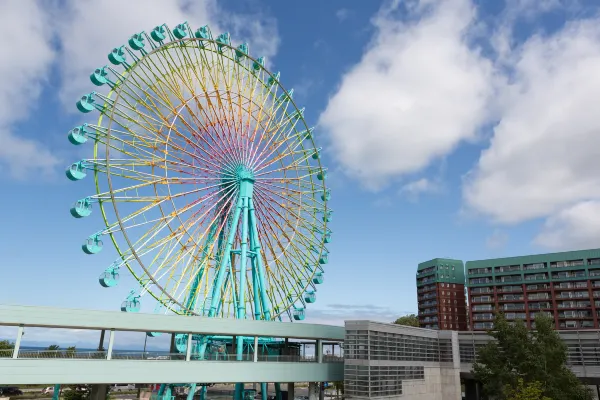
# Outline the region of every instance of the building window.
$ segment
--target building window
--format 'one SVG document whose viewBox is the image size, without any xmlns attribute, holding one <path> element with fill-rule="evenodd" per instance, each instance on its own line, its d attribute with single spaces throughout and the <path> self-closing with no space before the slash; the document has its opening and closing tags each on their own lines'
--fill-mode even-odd
<svg viewBox="0 0 600 400">
<path fill-rule="evenodd" d="M 456 285 L 454 284 L 451 286 L 454 288 L 456 288 Z M 453 269 L 454 269 L 454 268 L 453 267 Z"/>
<path fill-rule="evenodd" d="M 444 327 L 447 328 L 447 324 L 444 324 Z"/>
<path fill-rule="evenodd" d="M 455 268 L 456 267 L 452 266 L 452 270 L 455 270 Z"/>
</svg>

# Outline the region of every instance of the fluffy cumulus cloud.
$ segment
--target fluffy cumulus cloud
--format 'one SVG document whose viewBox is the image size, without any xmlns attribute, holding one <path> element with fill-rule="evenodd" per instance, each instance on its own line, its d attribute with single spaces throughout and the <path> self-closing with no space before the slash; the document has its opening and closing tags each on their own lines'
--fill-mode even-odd
<svg viewBox="0 0 600 400">
<path fill-rule="evenodd" d="M 552 247 L 562 247 L 568 244 L 594 245 L 594 240 L 584 239 L 597 230 L 600 193 L 600 160 L 598 149 L 600 145 L 600 115 L 596 106 L 600 97 L 600 19 L 571 21 L 561 30 L 549 36 L 534 36 L 512 52 L 512 81 L 505 89 L 500 121 L 495 128 L 489 148 L 483 151 L 476 166 L 466 179 L 463 196 L 471 208 L 501 223 L 517 223 L 532 219 L 549 217 L 544 230 L 537 239 L 537 243 Z M 559 232 L 567 227 L 579 232 Z"/>
<path fill-rule="evenodd" d="M 68 0 L 57 24 L 62 51 L 60 66 L 62 78 L 61 100 L 73 109 L 73 104 L 81 94 L 92 90 L 88 75 L 96 68 L 108 63 L 107 55 L 114 47 L 126 44 L 131 34 L 143 31 L 149 32 L 157 25 L 165 23 L 171 27 L 186 21 L 194 28 L 208 24 L 214 33 L 219 34 L 227 27 L 234 40 L 241 38 L 249 42 L 252 54 L 271 56 L 275 55 L 279 41 L 275 21 L 271 18 L 261 15 L 243 15 L 221 12 L 215 0 L 194 1 L 190 0 L 131 0 L 120 3 L 116 11 L 114 2 L 108 1 L 78 0 Z"/>
<path fill-rule="evenodd" d="M 34 171 L 48 174 L 59 162 L 43 143 L 43 135 L 47 132 L 40 132 L 34 137 L 15 130 L 15 124 L 25 118 L 32 110 L 38 100 L 48 76 L 48 70 L 55 57 L 55 53 L 51 46 L 52 32 L 50 27 L 48 15 L 44 13 L 41 3 L 34 1 L 9 1 L 0 3 L 0 36 L 6 39 L 0 47 L 0 75 L 2 79 L 0 90 L 0 170 L 6 170 L 13 177 L 21 178 Z"/>
<path fill-rule="evenodd" d="M 588 201 L 583 201 L 564 209 L 547 219 L 542 230 L 535 239 L 536 243 L 542 246 L 559 250 L 568 250 L 586 248 L 597 248 L 600 235 L 600 200 L 592 200 Z"/>
<path fill-rule="evenodd" d="M 50 142 L 41 136 L 46 132 L 26 135 L 15 130 L 16 124 L 30 116 L 33 108 L 39 105 L 39 98 L 48 77 L 53 75 L 53 67 L 59 72 L 53 83 L 58 84 L 60 101 L 71 111 L 75 111 L 75 102 L 80 95 L 93 90 L 88 76 L 96 67 L 108 64 L 107 55 L 112 48 L 125 44 L 132 34 L 143 30 L 148 31 L 158 24 L 165 23 L 171 26 L 186 21 L 196 28 L 209 23 L 215 32 L 220 33 L 226 26 L 235 38 L 246 40 L 251 44 L 251 53 L 271 57 L 276 53 L 279 42 L 276 23 L 273 18 L 259 13 L 254 15 L 230 13 L 220 9 L 215 0 L 133 0 L 122 2 L 89 0 L 41 1 L 32 0 L 0 2 L 0 34 L 7 39 L 0 48 L 0 75 L 4 78 L 0 90 L 0 170 L 8 170 L 9 174 L 16 177 L 23 177 L 32 172 L 50 173 L 62 162 L 44 143 Z"/>
<path fill-rule="evenodd" d="M 329 135 L 332 154 L 350 174 L 358 178 L 365 186 L 375 189 L 381 188 L 393 177 L 422 169 L 437 158 L 448 153 L 462 141 L 476 137 L 478 127 L 486 118 L 488 100 L 493 92 L 493 69 L 490 62 L 469 44 L 469 30 L 475 21 L 476 12 L 469 0 L 450 0 L 438 1 L 428 0 L 419 7 L 412 7 L 409 21 L 395 18 L 400 1 L 383 8 L 373 20 L 377 33 L 360 61 L 342 78 L 340 86 L 330 99 L 326 108 L 320 117 L 319 123 Z"/>
</svg>

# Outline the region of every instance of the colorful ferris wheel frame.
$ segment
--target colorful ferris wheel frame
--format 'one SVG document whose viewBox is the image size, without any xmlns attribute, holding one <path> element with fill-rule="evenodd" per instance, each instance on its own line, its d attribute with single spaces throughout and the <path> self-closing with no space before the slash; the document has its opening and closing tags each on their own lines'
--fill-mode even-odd
<svg viewBox="0 0 600 400">
<path fill-rule="evenodd" d="M 89 170 L 94 172 L 96 194 L 79 199 L 70 210 L 75 218 L 90 217 L 94 203 L 99 205 L 106 227 L 88 237 L 82 247 L 84 253 L 95 254 L 103 249 L 102 236 L 109 235 L 120 256 L 98 279 L 105 288 L 117 285 L 122 267 L 126 267 L 138 283 L 121 306 L 122 311 L 140 311 L 142 295 L 149 294 L 157 300 L 156 311 L 182 314 L 271 320 L 287 314 L 291 320 L 303 320 L 306 304 L 316 301 L 317 286 L 323 282 L 331 231 L 328 226 L 333 214 L 327 205 L 331 192 L 325 185 L 327 171 L 320 163 L 320 149 L 315 146 L 313 132 L 304 119 L 304 109 L 298 109 L 292 98 L 294 90 L 286 91 L 280 83 L 280 73 L 273 74 L 265 68 L 265 59 L 250 57 L 246 43 L 234 47 L 227 32 L 214 39 L 207 25 L 193 32 L 186 22 L 171 30 L 164 24 L 154 28 L 149 35 L 144 32 L 133 35 L 126 46 L 117 47 L 107 56 L 112 65 L 96 69 L 89 77 L 94 85 L 111 87 L 107 95 L 91 91 L 77 102 L 77 108 L 84 113 L 100 111 L 97 125 L 84 124 L 68 132 L 71 143 L 81 145 L 91 139 L 94 143 L 94 158 L 77 161 L 66 170 L 67 178 L 76 181 L 85 178 Z"/>
</svg>

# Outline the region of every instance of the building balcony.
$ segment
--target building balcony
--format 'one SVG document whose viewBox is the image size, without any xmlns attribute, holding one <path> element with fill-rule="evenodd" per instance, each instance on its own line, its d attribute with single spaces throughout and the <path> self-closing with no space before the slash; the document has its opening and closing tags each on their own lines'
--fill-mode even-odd
<svg viewBox="0 0 600 400">
<path fill-rule="evenodd" d="M 497 291 L 503 293 L 521 293 L 524 291 L 523 290 L 522 286 L 502 286 L 497 289 Z"/>
<path fill-rule="evenodd" d="M 589 298 L 589 294 L 586 290 L 586 292 L 561 292 L 557 294 L 556 298 L 558 299 L 577 298 Z"/>
<path fill-rule="evenodd" d="M 577 272 L 567 272 L 553 273 L 552 275 L 552 279 L 554 280 L 565 279 L 586 278 L 587 276 L 585 272 L 586 271 L 579 271 Z"/>
<path fill-rule="evenodd" d="M 473 320 L 478 320 L 476 321 L 485 320 L 492 320 L 494 319 L 494 315 L 491 313 L 486 313 L 482 314 L 473 314 Z"/>
<path fill-rule="evenodd" d="M 567 321 L 563 322 L 559 322 L 559 329 L 568 329 L 593 328 L 594 326 L 593 321 Z"/>
<path fill-rule="evenodd" d="M 490 268 L 476 268 L 474 269 L 468 269 L 468 274 L 469 276 L 474 275 L 481 275 L 492 274 L 492 269 Z"/>
<path fill-rule="evenodd" d="M 569 318 L 593 318 L 591 311 L 563 311 L 565 312 L 560 312 L 558 313 L 558 317 L 562 319 Z"/>
<path fill-rule="evenodd" d="M 548 275 L 544 274 L 533 274 L 531 275 L 525 275 L 524 278 L 525 281 L 529 281 L 546 280 L 548 279 Z"/>
<path fill-rule="evenodd" d="M 526 290 L 529 291 L 533 291 L 550 290 L 550 286 L 547 284 L 543 283 L 540 283 L 536 284 L 530 284 L 526 285 Z"/>
<path fill-rule="evenodd" d="M 505 318 L 508 320 L 514 320 L 518 319 L 522 320 L 526 318 L 526 314 L 524 313 L 505 313 Z"/>
<path fill-rule="evenodd" d="M 551 298 L 550 294 L 546 293 L 538 293 L 534 294 L 528 295 L 528 300 L 546 300 Z"/>
<path fill-rule="evenodd" d="M 584 266 L 584 260 L 570 260 L 572 261 L 567 261 L 551 262 L 550 264 L 550 268 L 568 268 L 573 267 Z"/>
<path fill-rule="evenodd" d="M 511 277 L 510 275 L 508 276 L 497 277 L 495 281 L 497 282 L 495 283 L 500 283 L 517 282 L 521 282 L 523 279 L 520 275 L 516 276 L 517 275 L 512 275 Z"/>
<path fill-rule="evenodd" d="M 522 295 L 503 295 L 502 297 L 498 298 L 498 301 L 520 301 L 524 300 L 524 296 Z"/>
<path fill-rule="evenodd" d="M 557 304 L 558 309 L 559 308 L 586 308 L 591 307 L 591 303 L 588 301 L 580 301 L 576 302 L 572 301 L 570 302 L 562 302 Z"/>
<path fill-rule="evenodd" d="M 530 310 L 541 309 L 548 309 L 553 308 L 551 303 L 549 302 L 542 302 L 538 303 L 530 303 L 529 302 L 528 307 Z"/>
<path fill-rule="evenodd" d="M 516 266 L 500 267 L 496 267 L 495 269 L 495 273 L 505 273 L 512 272 L 521 271 L 521 269 L 520 265 L 514 265 Z"/>
<path fill-rule="evenodd" d="M 536 312 L 530 312 L 529 316 L 530 316 L 531 319 L 536 319 L 534 318 L 538 315 L 546 315 L 546 316 L 554 318 L 554 314 L 552 312 L 546 311 L 540 311 Z"/>
<path fill-rule="evenodd" d="M 435 265 L 434 267 L 430 267 L 417 272 L 417 277 L 421 277 L 433 274 L 437 271 L 437 267 Z"/>
<path fill-rule="evenodd" d="M 575 288 L 586 289 L 588 286 L 587 282 L 562 282 L 558 283 L 554 283 L 554 289 L 557 290 L 562 290 Z"/>
<path fill-rule="evenodd" d="M 493 310 L 493 306 L 491 305 L 473 305 L 472 307 L 472 311 L 476 312 L 477 311 L 491 311 Z"/>
<path fill-rule="evenodd" d="M 491 288 L 483 287 L 478 287 L 476 288 L 472 288 L 471 290 L 471 294 L 489 294 L 493 293 L 493 290 Z"/>
<path fill-rule="evenodd" d="M 491 322 L 479 322 L 473 324 L 473 329 L 476 330 L 486 330 L 493 329 L 494 324 Z"/>
<path fill-rule="evenodd" d="M 474 303 L 488 303 L 493 302 L 493 298 L 490 296 L 482 296 L 478 297 L 473 297 L 471 301 Z"/>
<path fill-rule="evenodd" d="M 428 301 L 418 304 L 418 306 L 419 308 L 432 306 L 436 306 L 437 305 L 437 301 Z"/>
<path fill-rule="evenodd" d="M 476 284 L 493 284 L 493 282 L 491 278 L 470 278 L 469 280 L 469 284 L 473 285 Z"/>
<path fill-rule="evenodd" d="M 523 270 L 537 270 L 546 268 L 546 264 L 544 263 L 535 263 L 531 264 L 526 264 L 523 266 Z"/>
<path fill-rule="evenodd" d="M 504 304 L 502 308 L 505 311 L 513 311 L 523 310 L 525 309 L 525 305 L 523 304 Z"/>
</svg>

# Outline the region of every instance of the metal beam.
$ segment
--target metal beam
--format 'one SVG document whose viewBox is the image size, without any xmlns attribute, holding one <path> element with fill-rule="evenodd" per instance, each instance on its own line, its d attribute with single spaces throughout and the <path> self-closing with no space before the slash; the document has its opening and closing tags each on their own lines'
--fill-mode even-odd
<svg viewBox="0 0 600 400">
<path fill-rule="evenodd" d="M 300 362 L 296 363 L 284 362 L 206 361 L 152 361 L 118 360 L 30 359 L 10 359 L 0 359 L 0 385 L 45 384 L 71 384 L 154 383 L 159 382 L 182 383 L 196 382 L 200 376 L 204 382 L 222 383 L 235 382 L 306 382 L 339 381 L 343 380 L 344 363 L 322 363 Z"/>
<path fill-rule="evenodd" d="M 273 321 L 240 320 L 189 316 L 151 314 L 55 308 L 51 307 L 0 305 L 0 326 L 20 326 L 75 329 L 92 329 L 96 330 L 109 329 L 125 331 L 209 334 L 290 338 L 307 339 L 344 340 L 345 329 L 341 326 L 336 326 L 300 323 L 285 323 Z"/>
</svg>

